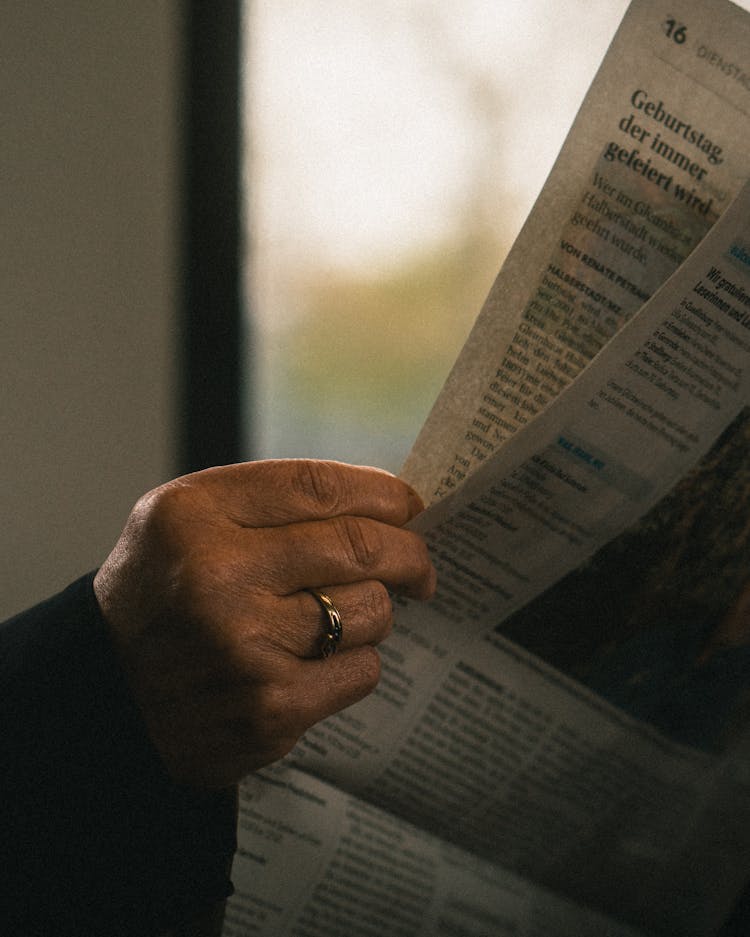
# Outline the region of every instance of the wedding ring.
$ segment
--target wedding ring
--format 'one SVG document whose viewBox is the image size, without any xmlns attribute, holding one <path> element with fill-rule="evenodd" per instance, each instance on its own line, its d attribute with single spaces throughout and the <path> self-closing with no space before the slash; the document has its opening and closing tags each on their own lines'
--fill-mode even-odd
<svg viewBox="0 0 750 937">
<path fill-rule="evenodd" d="M 320 642 L 320 653 L 323 658 L 327 658 L 334 654 L 341 640 L 343 631 L 340 613 L 328 595 L 312 588 L 306 590 L 316 598 L 322 607 L 327 617 L 327 624 Z"/>
</svg>

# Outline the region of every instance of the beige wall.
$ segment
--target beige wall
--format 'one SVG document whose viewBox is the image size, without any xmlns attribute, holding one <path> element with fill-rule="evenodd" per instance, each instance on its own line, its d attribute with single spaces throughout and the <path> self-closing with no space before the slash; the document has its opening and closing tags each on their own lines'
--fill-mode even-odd
<svg viewBox="0 0 750 937">
<path fill-rule="evenodd" d="M 177 101 L 180 33 L 177 1 L 67 0 L 63 3 L 16 0 L 4 5 L 0 35 L 0 217 L 0 322 L 0 524 L 0 617 L 39 600 L 101 561 L 116 537 L 135 497 L 175 473 L 175 438 Z"/>
</svg>

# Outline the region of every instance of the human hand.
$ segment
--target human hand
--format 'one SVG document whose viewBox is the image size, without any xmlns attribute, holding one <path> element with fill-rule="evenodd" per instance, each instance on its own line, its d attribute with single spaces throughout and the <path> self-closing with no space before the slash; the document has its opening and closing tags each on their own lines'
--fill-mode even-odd
<svg viewBox="0 0 750 937">
<path fill-rule="evenodd" d="M 380 662 L 374 646 L 388 634 L 393 621 L 388 589 L 417 598 L 428 598 L 434 590 L 435 574 L 422 539 L 401 527 L 423 508 L 418 496 L 400 480 L 382 471 L 330 462 L 288 460 L 238 464 L 181 477 L 145 495 L 136 505 L 116 546 L 97 574 L 93 587 L 150 735 L 171 775 L 181 782 L 210 787 L 230 786 L 247 773 L 284 756 L 311 725 L 366 696 L 378 682 Z M 343 636 L 338 653 L 322 660 L 319 649 L 326 619 L 319 603 L 307 590 L 313 587 L 329 595 L 342 616 Z"/>
</svg>

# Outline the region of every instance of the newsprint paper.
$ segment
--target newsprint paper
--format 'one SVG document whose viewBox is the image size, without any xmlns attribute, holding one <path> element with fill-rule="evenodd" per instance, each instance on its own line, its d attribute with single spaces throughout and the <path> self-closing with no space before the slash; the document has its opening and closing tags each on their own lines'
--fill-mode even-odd
<svg viewBox="0 0 750 937">
<path fill-rule="evenodd" d="M 750 187 L 750 16 L 725 0 L 635 0 L 628 10 L 553 169 L 403 470 L 432 506 L 416 520 L 438 568 L 438 593 L 428 604 L 396 599 L 396 627 L 382 647 L 383 676 L 371 697 L 312 729 L 285 761 L 248 778 L 241 788 L 239 842 L 223 936 L 314 937 L 709 935 L 716 932 L 750 877 Z"/>
</svg>

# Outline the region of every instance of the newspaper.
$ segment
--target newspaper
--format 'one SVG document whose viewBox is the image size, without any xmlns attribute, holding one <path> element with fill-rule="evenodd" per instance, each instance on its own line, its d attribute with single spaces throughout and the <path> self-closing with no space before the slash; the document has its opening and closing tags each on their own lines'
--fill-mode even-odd
<svg viewBox="0 0 750 937">
<path fill-rule="evenodd" d="M 249 934 L 349 937 L 353 935 L 413 937 L 420 934 L 471 937 L 517 935 L 576 937 L 637 937 L 637 931 L 559 897 L 498 866 L 490 864 L 316 778 L 287 767 L 277 766 L 247 779 L 241 790 L 239 821 L 239 847 L 233 871 L 236 892 L 227 907 L 223 937 L 245 937 Z"/>
<path fill-rule="evenodd" d="M 520 426 L 525 425 L 572 380 L 605 343 L 684 260 L 729 203 L 747 177 L 750 86 L 748 55 L 748 13 L 728 2 L 682 0 L 678 3 L 632 2 L 589 91 L 542 192 L 510 252 L 469 337 L 404 467 L 403 474 L 429 502 L 452 490 Z"/>
<path fill-rule="evenodd" d="M 430 546 L 440 576 L 438 592 L 429 604 L 397 600 L 395 633 L 382 645 L 383 677 L 374 695 L 309 731 L 286 761 L 245 781 L 241 794 L 240 845 L 233 874 L 237 892 L 226 913 L 225 937 L 243 934 L 293 935 L 712 934 L 750 877 L 750 468 L 750 193 L 748 147 L 750 16 L 724 1 L 636 2 L 632 3 L 549 178 L 405 467 L 405 475 L 436 503 L 415 522 Z"/>
</svg>

